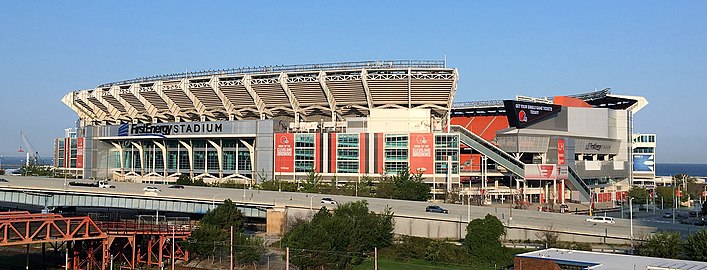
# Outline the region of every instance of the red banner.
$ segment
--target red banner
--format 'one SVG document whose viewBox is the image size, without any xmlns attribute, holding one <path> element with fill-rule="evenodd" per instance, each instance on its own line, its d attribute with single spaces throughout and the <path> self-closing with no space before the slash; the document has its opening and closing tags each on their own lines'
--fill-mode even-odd
<svg viewBox="0 0 707 270">
<path fill-rule="evenodd" d="M 410 133 L 410 143 L 409 147 L 410 155 L 410 169 L 411 173 L 416 173 L 420 172 L 428 174 L 434 173 L 434 136 L 430 133 Z"/>
<path fill-rule="evenodd" d="M 82 137 L 78 138 L 77 139 L 77 153 L 76 168 L 83 168 L 83 163 L 84 143 L 84 138 Z"/>
<path fill-rule="evenodd" d="M 564 165 L 565 163 L 565 140 L 563 139 L 558 139 L 558 147 L 557 145 L 558 153 L 558 164 L 560 165 Z"/>
<path fill-rule="evenodd" d="M 295 142 L 294 138 L 294 134 L 290 133 L 275 133 L 275 172 L 294 172 L 294 146 Z"/>
</svg>

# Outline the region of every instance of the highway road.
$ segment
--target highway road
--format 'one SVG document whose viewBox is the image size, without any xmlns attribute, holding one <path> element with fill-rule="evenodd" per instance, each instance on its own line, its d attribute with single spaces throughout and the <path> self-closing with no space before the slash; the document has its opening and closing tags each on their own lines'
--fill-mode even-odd
<svg viewBox="0 0 707 270">
<path fill-rule="evenodd" d="M 36 190 L 47 189 L 130 195 L 146 195 L 142 188 L 149 186 L 159 187 L 162 191 L 153 196 L 220 201 L 230 199 L 235 202 L 245 203 L 272 204 L 278 207 L 296 207 L 305 209 L 311 206 L 314 211 L 322 206 L 319 200 L 323 197 L 329 197 L 341 203 L 363 200 L 368 201 L 370 210 L 378 212 L 382 211 L 389 206 L 396 216 L 421 218 L 426 219 L 466 222 L 471 219 L 483 217 L 487 214 L 496 215 L 503 223 L 513 227 L 521 227 L 535 229 L 547 229 L 551 227 L 557 231 L 579 234 L 586 234 L 630 238 L 630 223 L 629 219 L 616 218 L 616 224 L 598 224 L 585 221 L 588 216 L 512 209 L 512 221 L 510 217 L 511 213 L 510 209 L 491 206 L 469 206 L 465 205 L 407 201 L 373 198 L 272 191 L 185 186 L 185 189 L 172 189 L 165 185 L 157 185 L 122 182 L 109 182 L 117 187 L 113 189 L 104 189 L 93 187 L 64 186 L 65 180 L 56 178 L 9 176 L 0 176 L 9 182 L 0 182 L 0 186 L 32 189 Z M 634 219 L 634 238 L 640 238 L 645 235 L 658 230 L 678 231 L 684 234 L 697 231 L 701 228 L 689 225 L 660 223 L 649 220 Z M 425 207 L 429 205 L 439 205 L 449 210 L 449 214 L 425 213 Z M 469 216 L 466 211 L 471 211 Z"/>
</svg>

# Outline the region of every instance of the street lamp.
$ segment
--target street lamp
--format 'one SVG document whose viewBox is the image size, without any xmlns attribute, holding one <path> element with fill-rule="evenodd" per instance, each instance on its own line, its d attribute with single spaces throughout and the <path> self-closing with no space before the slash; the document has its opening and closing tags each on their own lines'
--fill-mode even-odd
<svg viewBox="0 0 707 270">
<path fill-rule="evenodd" d="M 217 196 L 219 196 L 218 194 L 216 195 L 214 195 L 212 199 L 212 209 L 215 209 L 215 201 Z"/>
</svg>

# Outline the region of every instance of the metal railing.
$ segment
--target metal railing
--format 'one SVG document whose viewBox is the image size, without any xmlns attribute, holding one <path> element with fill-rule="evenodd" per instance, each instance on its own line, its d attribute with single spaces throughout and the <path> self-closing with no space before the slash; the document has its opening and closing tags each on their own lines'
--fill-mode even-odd
<svg viewBox="0 0 707 270">
<path fill-rule="evenodd" d="M 511 155 L 480 137 L 472 132 L 459 125 L 452 125 L 451 130 L 455 132 L 459 132 L 461 141 L 467 144 L 471 147 L 492 159 L 495 162 L 505 167 L 510 171 L 519 176 L 524 178 L 524 163 L 515 158 Z"/>
<path fill-rule="evenodd" d="M 190 72 L 185 72 L 145 77 L 108 83 L 99 85 L 98 87 L 108 87 L 116 85 L 122 85 L 162 80 L 175 80 L 185 78 L 202 77 L 216 75 L 238 75 L 243 74 L 268 73 L 306 71 L 327 70 L 340 70 L 370 68 L 445 68 L 447 63 L 443 60 L 386 60 L 384 61 L 369 61 L 347 62 L 334 63 L 312 64 L 290 65 L 261 66 L 257 67 L 248 67 Z"/>
<path fill-rule="evenodd" d="M 188 223 L 186 224 L 176 224 L 178 223 L 170 224 L 166 223 L 152 224 L 130 221 L 119 221 L 115 222 L 109 221 L 99 221 L 95 223 L 99 228 L 105 232 L 121 232 L 126 233 L 131 232 L 154 233 L 170 233 L 174 231 L 176 233 L 190 233 L 194 229 L 194 225 Z"/>
<path fill-rule="evenodd" d="M 452 107 L 455 109 L 472 108 L 498 107 L 503 107 L 503 104 L 504 105 L 502 100 L 488 100 L 484 101 L 470 101 L 458 102 L 454 102 Z"/>
</svg>

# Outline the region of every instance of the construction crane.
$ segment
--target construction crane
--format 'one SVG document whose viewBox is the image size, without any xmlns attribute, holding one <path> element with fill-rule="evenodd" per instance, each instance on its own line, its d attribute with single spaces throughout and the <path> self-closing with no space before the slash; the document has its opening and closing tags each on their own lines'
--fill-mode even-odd
<svg viewBox="0 0 707 270">
<path fill-rule="evenodd" d="M 38 165 L 41 160 L 39 154 L 30 142 L 29 140 L 22 130 L 20 132 L 24 144 L 26 149 L 26 166 L 34 165 Z M 21 152 L 22 148 L 20 148 Z"/>
</svg>

